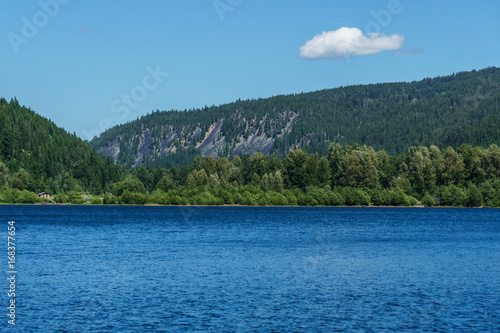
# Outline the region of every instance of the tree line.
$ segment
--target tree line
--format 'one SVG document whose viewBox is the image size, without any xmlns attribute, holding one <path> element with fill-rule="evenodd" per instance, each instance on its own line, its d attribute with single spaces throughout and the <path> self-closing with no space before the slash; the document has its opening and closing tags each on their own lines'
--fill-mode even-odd
<svg viewBox="0 0 500 333">
<path fill-rule="evenodd" d="M 275 205 L 324 206 L 358 205 L 429 206 L 461 206 L 474 207 L 481 206 L 500 207 L 500 147 L 491 144 L 488 148 L 463 144 L 456 150 L 451 147 L 444 149 L 434 146 L 427 147 L 421 146 L 411 147 L 404 153 L 392 157 L 383 150 L 375 151 L 372 147 L 357 144 L 344 146 L 331 142 L 325 155 L 308 153 L 305 149 L 290 151 L 283 159 L 276 156 L 266 156 L 258 152 L 253 155 L 236 156 L 232 158 L 196 156 L 190 166 L 163 168 L 144 167 L 123 169 L 118 179 L 110 179 L 100 192 L 90 188 L 86 191 L 78 187 L 71 188 L 48 187 L 55 195 L 51 200 L 38 198 L 26 188 L 33 176 L 23 168 L 13 172 L 4 163 L 0 163 L 0 189 L 2 203 L 15 203 L 57 202 L 61 203 L 193 205 Z"/>
</svg>

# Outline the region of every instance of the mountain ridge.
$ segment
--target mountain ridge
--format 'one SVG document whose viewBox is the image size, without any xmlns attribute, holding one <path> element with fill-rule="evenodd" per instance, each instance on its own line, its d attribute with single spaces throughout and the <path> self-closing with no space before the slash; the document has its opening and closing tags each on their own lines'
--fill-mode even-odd
<svg viewBox="0 0 500 333">
<path fill-rule="evenodd" d="M 156 111 L 130 122 L 113 127 L 91 141 L 92 146 L 101 153 L 112 158 L 115 163 L 133 166 L 149 165 L 166 167 L 176 164 L 189 164 L 195 155 L 228 157 L 259 152 L 269 155 L 275 154 L 282 157 L 292 150 L 303 148 L 312 153 L 325 154 L 329 143 L 339 143 L 343 145 L 358 143 L 372 146 L 376 149 L 383 149 L 392 154 L 398 154 L 413 146 L 458 146 L 462 143 L 484 146 L 499 142 L 500 136 L 497 129 L 500 124 L 500 68 L 491 67 L 478 71 L 462 72 L 443 77 L 429 78 L 418 81 L 359 85 L 321 90 L 307 93 L 284 95 L 236 102 L 187 111 Z"/>
</svg>

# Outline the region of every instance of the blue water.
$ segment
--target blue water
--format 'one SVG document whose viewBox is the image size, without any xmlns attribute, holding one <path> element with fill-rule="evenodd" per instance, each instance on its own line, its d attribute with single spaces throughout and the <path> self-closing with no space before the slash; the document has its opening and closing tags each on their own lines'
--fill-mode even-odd
<svg viewBox="0 0 500 333">
<path fill-rule="evenodd" d="M 16 330 L 24 332 L 148 332 L 204 331 L 213 332 L 307 332 L 408 330 L 423 331 L 500 331 L 500 211 L 487 209 L 312 208 L 168 207 L 0 206 L 4 228 L 0 226 L 0 233 L 7 239 L 7 220 L 15 219 L 17 230 L 17 305 Z M 5 314 L 7 281 L 2 292 Z M 0 328 L 8 327 L 6 315 Z"/>
</svg>

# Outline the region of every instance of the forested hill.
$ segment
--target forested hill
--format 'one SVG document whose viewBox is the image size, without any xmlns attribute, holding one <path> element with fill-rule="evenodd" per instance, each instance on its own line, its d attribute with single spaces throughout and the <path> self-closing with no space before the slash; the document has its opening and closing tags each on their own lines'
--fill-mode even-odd
<svg viewBox="0 0 500 333">
<path fill-rule="evenodd" d="M 492 67 L 479 71 L 464 72 L 448 76 L 407 83 L 390 83 L 354 86 L 255 100 L 239 101 L 229 104 L 188 111 L 157 111 L 125 124 L 110 129 L 91 142 L 96 149 L 120 164 L 136 166 L 147 164 L 166 167 L 176 164 L 188 164 L 196 154 L 200 153 L 204 156 L 231 156 L 260 151 L 267 155 L 276 154 L 283 158 L 288 151 L 303 148 L 309 152 L 325 154 L 329 143 L 352 144 L 366 144 L 378 150 L 383 149 L 392 155 L 404 152 L 411 146 L 425 146 L 436 145 L 443 148 L 450 146 L 457 147 L 464 143 L 481 146 L 500 142 L 500 69 Z"/>
<path fill-rule="evenodd" d="M 109 190 L 109 184 L 120 179 L 122 169 L 114 165 L 112 160 L 97 153 L 88 143 L 58 127 L 51 121 L 20 105 L 16 99 L 7 102 L 4 98 L 0 98 L 0 188 L 7 184 L 12 188 L 21 190 L 26 189 L 33 192 L 43 191 L 53 193 L 72 190 L 87 191 L 100 193 Z"/>
</svg>

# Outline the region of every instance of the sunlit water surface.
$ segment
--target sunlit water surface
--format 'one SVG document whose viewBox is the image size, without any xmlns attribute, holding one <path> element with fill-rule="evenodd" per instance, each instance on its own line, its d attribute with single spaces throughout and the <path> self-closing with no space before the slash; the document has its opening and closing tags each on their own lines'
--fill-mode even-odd
<svg viewBox="0 0 500 333">
<path fill-rule="evenodd" d="M 313 208 L 169 207 L 39 206 L 0 206 L 6 240 L 8 220 L 15 220 L 17 229 L 17 305 L 16 330 L 27 332 L 104 332 L 171 332 L 180 331 L 247 332 L 293 331 L 300 332 L 331 332 L 337 330 L 379 331 L 383 330 L 500 331 L 500 210 L 482 209 Z M 4 306 L 8 304 L 4 282 Z M 9 327 L 5 314 L 2 327 Z"/>
</svg>

